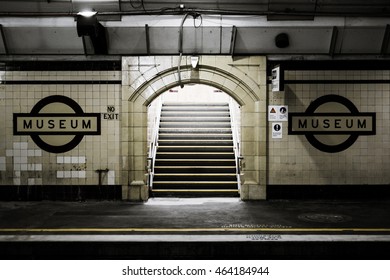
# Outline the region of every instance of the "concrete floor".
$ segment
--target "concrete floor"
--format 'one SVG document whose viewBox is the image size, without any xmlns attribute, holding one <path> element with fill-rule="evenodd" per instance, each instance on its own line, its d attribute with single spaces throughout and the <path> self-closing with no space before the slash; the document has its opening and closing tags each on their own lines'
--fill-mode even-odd
<svg viewBox="0 0 390 280">
<path fill-rule="evenodd" d="M 390 242 L 390 200 L 275 200 L 252 202 L 243 202 L 236 198 L 154 198 L 145 203 L 114 201 L 61 202 L 55 201 L 23 202 L 0 202 L 0 258 L 40 258 L 47 257 L 72 258 L 76 257 L 89 258 L 166 258 L 177 257 L 192 258 L 227 257 L 222 252 L 233 250 L 229 258 L 245 258 L 252 254 L 261 258 L 332 258 L 337 257 L 378 258 L 381 249 L 389 256 Z M 65 245 L 73 244 L 74 252 L 61 255 L 58 250 L 63 251 Z M 308 251 L 308 243 L 312 249 Z M 123 251 L 126 246 L 129 250 Z"/>
</svg>

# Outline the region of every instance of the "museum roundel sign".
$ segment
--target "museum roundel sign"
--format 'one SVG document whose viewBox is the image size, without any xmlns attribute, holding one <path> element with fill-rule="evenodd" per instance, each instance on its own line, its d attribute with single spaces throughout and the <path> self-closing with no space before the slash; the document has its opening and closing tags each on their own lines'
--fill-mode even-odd
<svg viewBox="0 0 390 280">
<path fill-rule="evenodd" d="M 13 115 L 14 135 L 29 135 L 38 147 L 48 152 L 55 153 L 60 153 L 69 151 L 75 148 L 82 140 L 85 135 L 101 135 L 101 121 L 99 113 L 84 113 L 80 105 L 70 98 L 65 96 L 55 95 L 41 99 L 32 109 L 30 113 L 16 113 Z"/>
<path fill-rule="evenodd" d="M 314 147 L 324 152 L 333 153 L 344 151 L 355 143 L 359 136 L 364 135 L 376 135 L 376 113 L 365 113 L 359 112 L 355 105 L 345 97 L 337 95 L 325 95 L 312 102 L 304 113 L 289 113 L 288 132 L 289 135 L 304 135 L 310 144 Z"/>
</svg>

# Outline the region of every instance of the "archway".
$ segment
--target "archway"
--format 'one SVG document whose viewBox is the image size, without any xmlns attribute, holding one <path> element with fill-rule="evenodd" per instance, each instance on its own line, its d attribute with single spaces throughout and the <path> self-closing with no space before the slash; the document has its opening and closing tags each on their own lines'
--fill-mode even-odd
<svg viewBox="0 0 390 280">
<path fill-rule="evenodd" d="M 241 163 L 240 142 L 240 123 L 241 113 L 240 106 L 232 97 L 221 90 L 204 84 L 187 84 L 183 87 L 178 86 L 167 91 L 155 98 L 148 107 L 148 186 L 152 197 L 235 197 L 239 195 L 241 183 L 240 172 Z"/>
<path fill-rule="evenodd" d="M 159 95 L 173 87 L 193 83 L 210 85 L 225 92 L 237 101 L 241 107 L 241 148 L 244 159 L 243 166 L 242 185 L 240 195 L 243 200 L 265 199 L 266 177 L 266 59 L 262 57 L 247 57 L 239 59 L 234 59 L 230 57 L 210 56 L 201 56 L 197 69 L 192 68 L 189 57 L 183 57 L 181 69 L 181 84 L 177 72 L 178 57 L 165 56 L 163 57 L 133 57 L 123 58 L 122 65 L 122 147 L 123 170 L 122 174 L 123 198 L 133 200 L 148 200 L 148 189 L 146 185 L 147 145 L 147 106 Z"/>
</svg>

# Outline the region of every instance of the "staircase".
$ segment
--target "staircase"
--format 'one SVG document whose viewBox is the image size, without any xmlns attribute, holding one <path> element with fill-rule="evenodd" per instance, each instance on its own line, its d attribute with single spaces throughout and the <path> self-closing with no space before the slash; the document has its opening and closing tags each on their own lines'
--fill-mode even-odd
<svg viewBox="0 0 390 280">
<path fill-rule="evenodd" d="M 153 187 L 152 196 L 238 196 L 238 189 L 235 156 L 234 152 L 229 107 L 228 103 L 202 104 L 171 103 L 162 105 L 159 132 L 159 137 L 154 169 Z"/>
</svg>

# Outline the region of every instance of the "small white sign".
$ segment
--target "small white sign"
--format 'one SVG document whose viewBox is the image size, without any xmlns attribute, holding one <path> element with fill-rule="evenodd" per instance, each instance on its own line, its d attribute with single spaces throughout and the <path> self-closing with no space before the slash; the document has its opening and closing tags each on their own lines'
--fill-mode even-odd
<svg viewBox="0 0 390 280">
<path fill-rule="evenodd" d="M 279 106 L 273 105 L 269 105 L 268 108 L 268 120 L 271 121 L 288 121 L 288 106 L 284 105 L 277 105 Z"/>
<path fill-rule="evenodd" d="M 288 121 L 288 106 L 279 106 L 279 121 Z"/>
<path fill-rule="evenodd" d="M 276 107 L 278 106 L 268 106 L 268 120 L 270 121 L 274 121 L 278 119 L 277 109 Z"/>
<path fill-rule="evenodd" d="M 277 139 L 281 139 L 282 137 L 282 123 L 272 123 L 272 138 Z"/>
<path fill-rule="evenodd" d="M 280 66 L 278 66 L 273 69 L 272 70 L 272 92 L 276 92 L 281 91 L 281 71 Z"/>
</svg>

